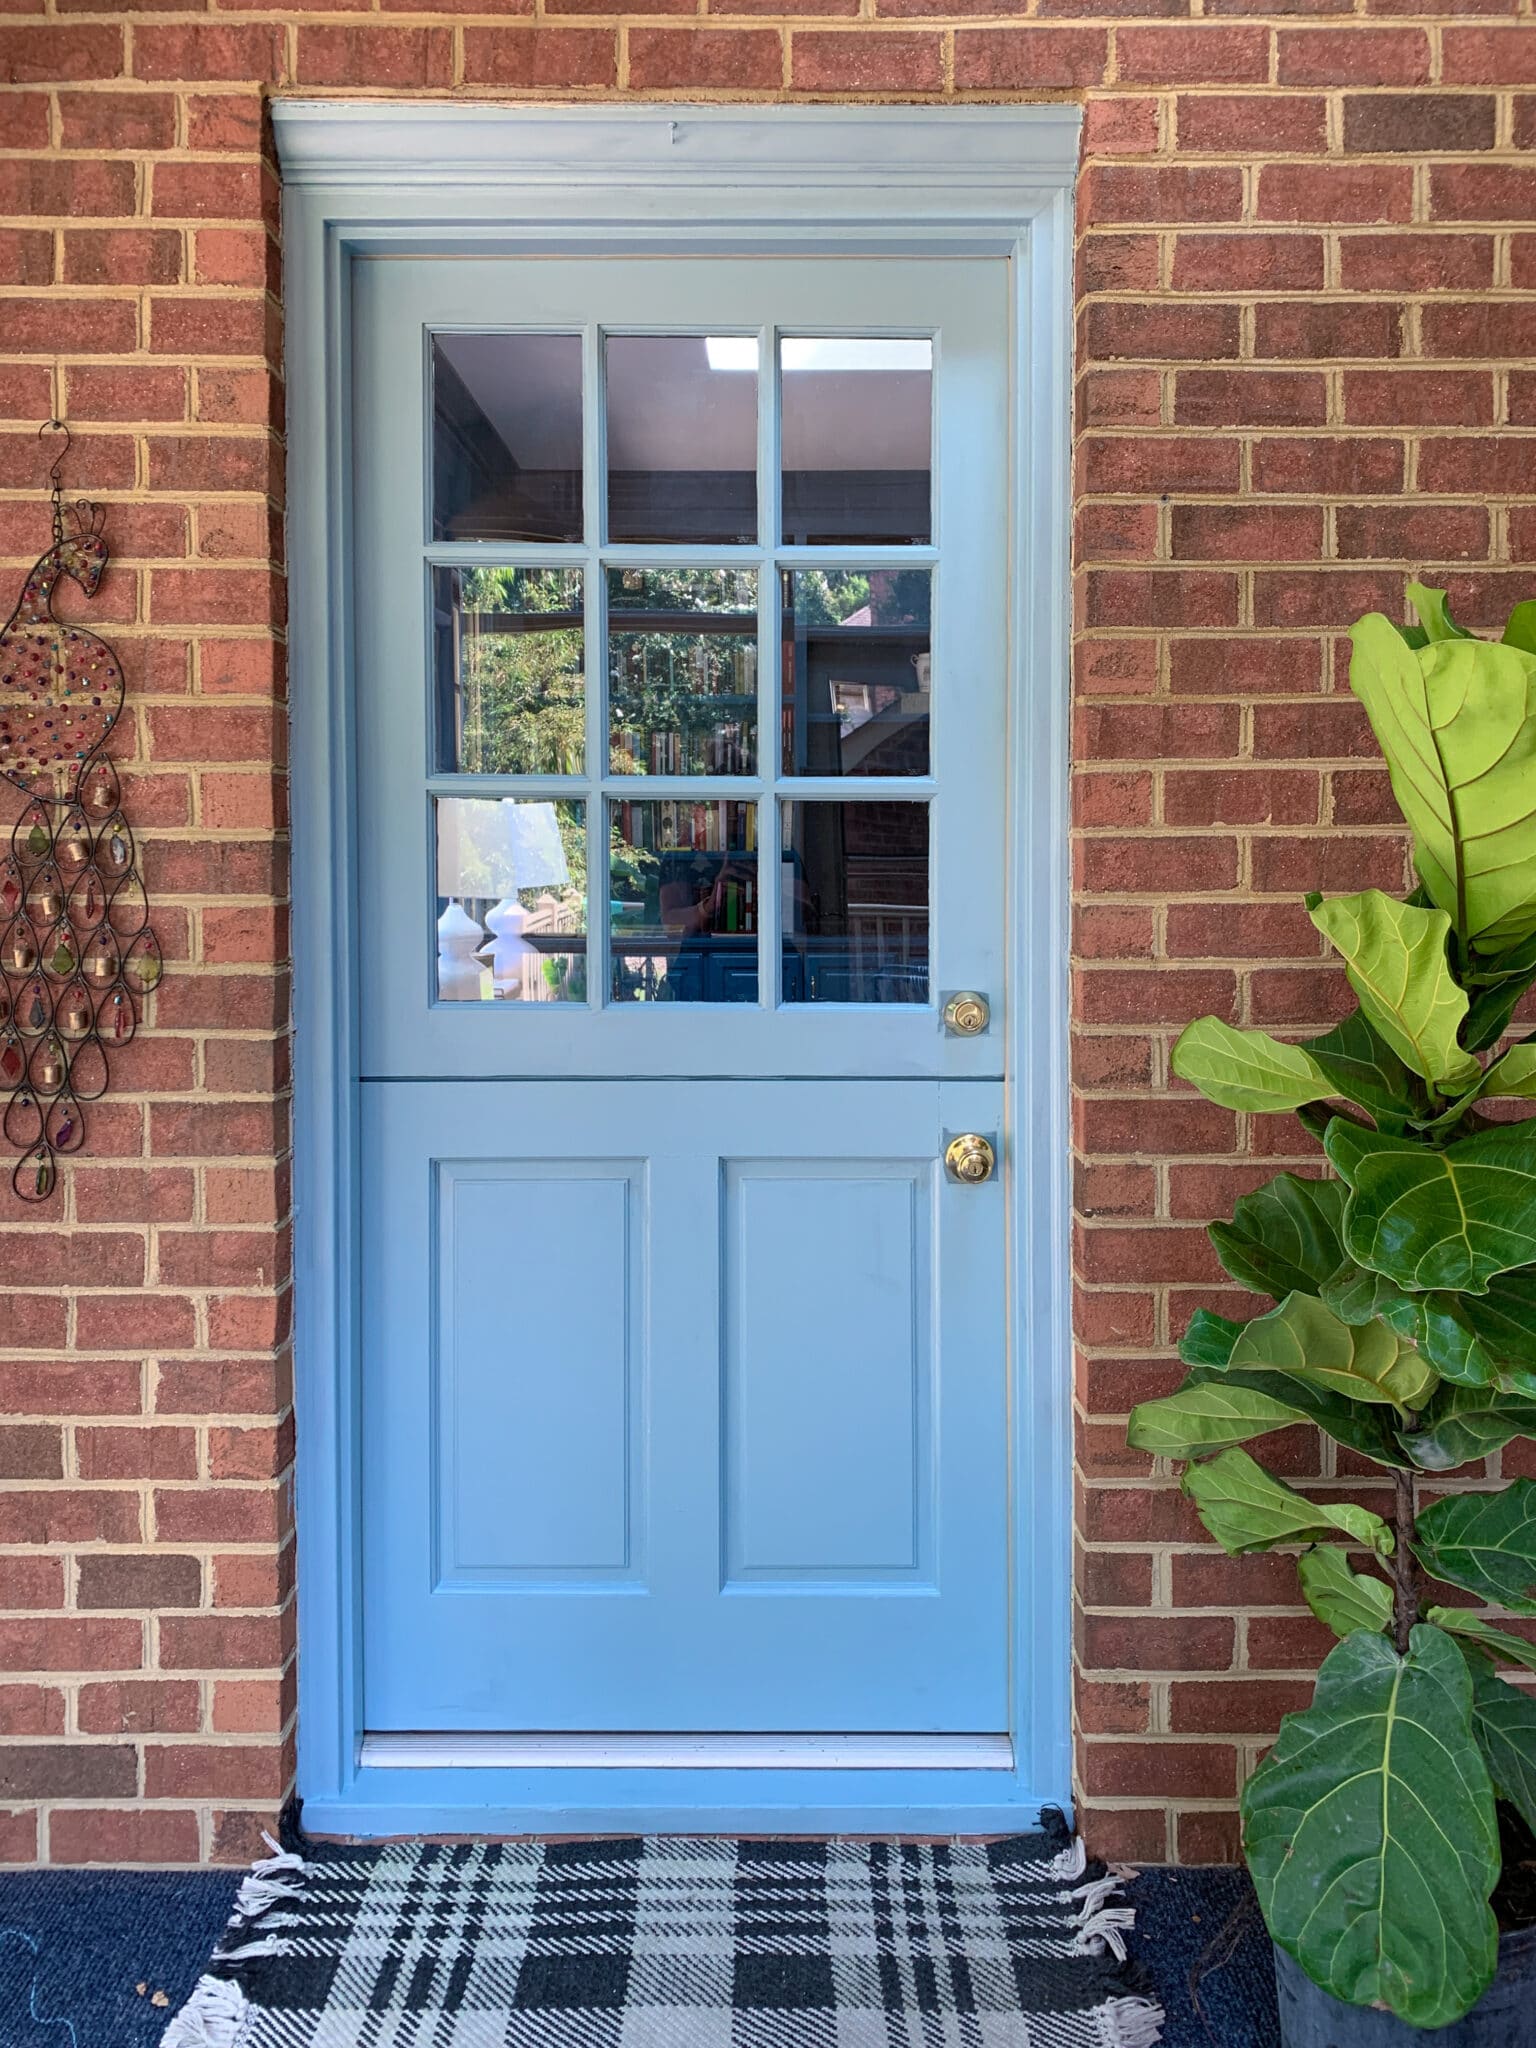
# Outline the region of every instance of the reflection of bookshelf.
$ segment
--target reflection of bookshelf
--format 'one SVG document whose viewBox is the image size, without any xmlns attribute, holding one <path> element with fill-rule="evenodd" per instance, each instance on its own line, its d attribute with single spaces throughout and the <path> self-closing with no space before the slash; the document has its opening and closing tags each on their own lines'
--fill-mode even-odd
<svg viewBox="0 0 1536 2048">
<path fill-rule="evenodd" d="M 740 635 L 735 618 L 723 622 L 734 630 L 723 637 L 720 621 L 710 621 L 710 631 L 678 630 L 681 615 L 630 615 L 614 621 L 609 650 L 610 688 L 615 747 L 642 773 L 753 773 L 756 765 L 757 655 L 756 641 Z"/>
<path fill-rule="evenodd" d="M 622 840 L 635 850 L 656 853 L 703 852 L 754 853 L 756 846 L 757 820 L 756 804 L 748 800 L 710 799 L 696 802 L 685 799 L 620 800 L 613 805 L 613 818 Z"/>
<path fill-rule="evenodd" d="M 742 774 L 756 771 L 756 730 L 754 717 L 723 722 L 712 715 L 696 720 L 689 718 L 687 731 L 680 728 L 644 730 L 630 724 L 614 729 L 613 746 L 635 773 L 666 774 Z M 614 710 L 621 715 L 628 707 L 616 705 Z"/>
</svg>

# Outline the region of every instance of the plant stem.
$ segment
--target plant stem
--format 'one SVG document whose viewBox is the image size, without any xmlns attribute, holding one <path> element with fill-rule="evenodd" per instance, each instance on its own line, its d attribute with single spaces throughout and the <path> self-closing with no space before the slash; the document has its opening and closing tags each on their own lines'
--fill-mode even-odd
<svg viewBox="0 0 1536 2048">
<path fill-rule="evenodd" d="M 1400 1655 L 1407 1655 L 1411 1631 L 1419 1616 L 1419 1591 L 1417 1573 L 1411 1546 L 1416 1527 L 1416 1480 L 1413 1470 L 1395 1470 L 1393 1582 L 1394 1590 L 1394 1641 Z"/>
</svg>

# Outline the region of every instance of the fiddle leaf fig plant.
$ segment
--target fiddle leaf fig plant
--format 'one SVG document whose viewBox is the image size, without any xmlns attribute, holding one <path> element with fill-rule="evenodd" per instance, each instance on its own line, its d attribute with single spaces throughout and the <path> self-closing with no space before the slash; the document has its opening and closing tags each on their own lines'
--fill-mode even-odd
<svg viewBox="0 0 1536 2048">
<path fill-rule="evenodd" d="M 1229 1277 L 1275 1305 L 1243 1322 L 1198 1310 L 1179 1348 L 1190 1373 L 1177 1392 L 1137 1407 L 1129 1423 L 1131 1445 L 1187 1465 L 1182 1482 L 1208 1532 L 1231 1554 L 1298 1546 L 1302 1597 L 1337 1638 L 1308 1709 L 1291 1715 L 1242 1794 L 1245 1851 L 1272 1938 L 1328 1993 L 1428 2029 L 1448 2024 L 1473 2007 L 1496 1972 L 1498 1927 L 1490 1902 L 1501 1872 L 1500 1804 L 1536 1831 L 1536 1699 L 1500 1671 L 1536 1668 L 1536 1643 L 1484 1612 L 1536 1617 L 1536 1481 L 1420 1497 L 1420 1486 L 1536 1433 L 1536 1118 L 1488 1105 L 1536 1100 L 1536 1034 L 1496 1051 L 1536 973 L 1536 602 L 1517 605 L 1501 643 L 1466 634 L 1450 617 L 1443 592 L 1409 585 L 1416 626 L 1370 614 L 1354 628 L 1350 685 L 1366 709 L 1412 838 L 1419 885 L 1405 901 L 1375 889 L 1306 903 L 1313 922 L 1338 955 L 1358 1006 L 1339 1026 L 1300 1045 L 1205 1016 L 1184 1030 L 1172 1068 L 1214 1102 L 1241 1113 L 1292 1112 L 1322 1143 L 1331 1177 L 1279 1174 L 1208 1232 Z M 1380 1470 L 1372 1505 L 1309 1496 L 1268 1473 L 1244 1445 L 1307 1421 Z"/>
</svg>

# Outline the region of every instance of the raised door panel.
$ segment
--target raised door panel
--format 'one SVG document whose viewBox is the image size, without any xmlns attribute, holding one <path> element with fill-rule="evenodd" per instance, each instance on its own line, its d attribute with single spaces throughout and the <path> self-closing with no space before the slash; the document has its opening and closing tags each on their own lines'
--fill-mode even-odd
<svg viewBox="0 0 1536 2048">
<path fill-rule="evenodd" d="M 925 1573 L 931 1544 L 933 1160 L 730 1162 L 723 1190 L 726 1259 L 723 1422 L 726 1444 L 723 1512 L 727 1584 L 912 1581 Z"/>
<path fill-rule="evenodd" d="M 644 1351 L 635 1233 L 644 1202 L 641 1170 L 620 1162 L 496 1161 L 436 1163 L 434 1422 L 437 1550 L 435 1581 L 438 1586 L 511 1580 L 573 1583 L 628 1574 L 635 1569 Z"/>
</svg>

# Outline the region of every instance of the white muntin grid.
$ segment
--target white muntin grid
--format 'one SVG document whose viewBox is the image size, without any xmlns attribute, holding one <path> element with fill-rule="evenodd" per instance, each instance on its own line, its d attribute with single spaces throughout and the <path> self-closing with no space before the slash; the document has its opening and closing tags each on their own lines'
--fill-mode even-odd
<svg viewBox="0 0 1536 2048">
<path fill-rule="evenodd" d="M 943 688 L 936 679 L 942 665 L 938 389 L 941 335 L 934 327 L 774 327 L 746 328 L 725 322 L 700 325 L 433 326 L 424 333 L 423 571 L 426 581 L 423 687 L 437 689 L 432 631 L 434 572 L 443 567 L 579 570 L 583 599 L 584 769 L 577 775 L 463 773 L 443 768 L 435 718 L 429 719 L 426 769 L 428 872 L 435 875 L 435 800 L 441 797 L 518 798 L 584 804 L 587 841 L 586 997 L 573 1001 L 517 1007 L 559 1013 L 575 1008 L 628 1007 L 611 999 L 609 808 L 625 802 L 749 803 L 756 808 L 757 997 L 732 1008 L 775 1008 L 783 1005 L 781 880 L 787 806 L 803 801 L 912 802 L 931 807 L 939 786 Z M 433 359 L 436 340 L 468 335 L 581 335 L 583 536 L 579 542 L 446 541 L 433 538 Z M 755 344 L 757 540 L 749 543 L 639 544 L 608 540 L 606 340 L 610 337 L 735 338 Z M 925 775 L 798 776 L 784 772 L 781 756 L 783 584 L 786 573 L 802 569 L 925 569 L 929 575 L 929 772 Z M 756 771 L 749 774 L 614 774 L 610 762 L 608 571 L 628 568 L 747 571 L 756 582 Z M 782 541 L 782 342 L 806 339 L 926 342 L 929 350 L 929 542 L 807 546 Z M 926 908 L 933 907 L 933 828 L 930 822 Z"/>
</svg>

